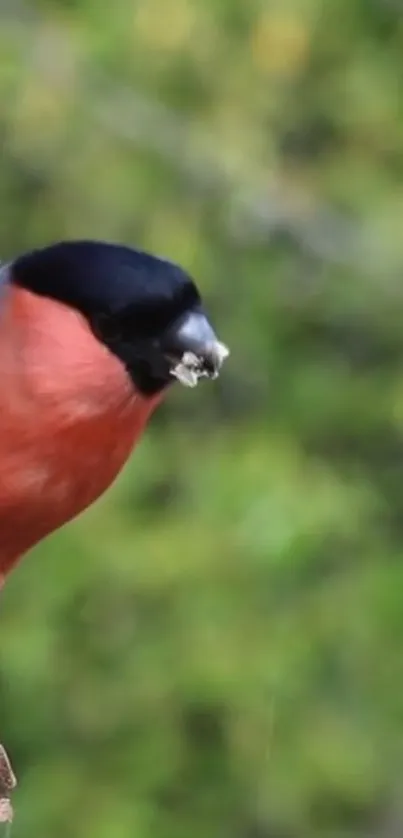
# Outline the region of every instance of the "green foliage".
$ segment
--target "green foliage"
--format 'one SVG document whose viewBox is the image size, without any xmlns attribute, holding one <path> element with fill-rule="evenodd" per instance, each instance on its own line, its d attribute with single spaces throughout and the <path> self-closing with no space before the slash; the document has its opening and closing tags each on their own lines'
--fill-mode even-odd
<svg viewBox="0 0 403 838">
<path fill-rule="evenodd" d="M 90 0 L 14 0 L 0 10 L 0 203 L 0 250 L 5 259 L 31 246 L 66 237 L 103 237 L 131 242 L 179 261 L 197 277 L 232 354 L 219 383 L 171 393 L 116 486 L 99 504 L 36 550 L 15 572 L 2 595 L 0 619 L 0 736 L 13 756 L 20 782 L 14 838 L 37 835 L 83 838 L 337 838 L 400 835 L 403 749 L 403 564 L 403 477 L 402 292 L 403 29 L 398 0 L 203 0 L 118 0 L 109 6 Z"/>
</svg>

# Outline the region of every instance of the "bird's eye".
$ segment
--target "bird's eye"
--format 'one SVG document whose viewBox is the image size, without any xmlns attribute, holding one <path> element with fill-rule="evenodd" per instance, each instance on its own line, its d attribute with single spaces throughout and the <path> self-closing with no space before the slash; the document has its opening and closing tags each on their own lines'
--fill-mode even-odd
<svg viewBox="0 0 403 838">
<path fill-rule="evenodd" d="M 122 338 L 122 330 L 119 320 L 109 315 L 102 313 L 98 313 L 91 318 L 91 326 L 96 337 L 107 343 L 114 343 Z"/>
</svg>

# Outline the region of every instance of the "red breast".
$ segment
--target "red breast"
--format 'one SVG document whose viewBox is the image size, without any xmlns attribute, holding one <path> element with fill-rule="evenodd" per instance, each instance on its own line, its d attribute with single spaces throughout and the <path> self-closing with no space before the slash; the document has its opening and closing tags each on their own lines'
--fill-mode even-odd
<svg viewBox="0 0 403 838">
<path fill-rule="evenodd" d="M 75 516 L 102 494 L 120 471 L 162 395 L 146 396 L 136 391 L 123 365 L 104 345 L 96 340 L 83 316 L 75 310 L 59 302 L 33 294 L 22 288 L 10 286 L 1 310 L 0 327 L 0 574 L 5 575 L 21 554 L 45 536 Z"/>
</svg>

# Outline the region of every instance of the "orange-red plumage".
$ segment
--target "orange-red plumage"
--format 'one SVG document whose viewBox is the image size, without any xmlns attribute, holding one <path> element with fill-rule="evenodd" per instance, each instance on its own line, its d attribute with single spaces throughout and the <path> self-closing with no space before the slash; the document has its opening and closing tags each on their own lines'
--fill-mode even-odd
<svg viewBox="0 0 403 838">
<path fill-rule="evenodd" d="M 149 397 L 136 392 L 126 371 L 117 358 L 95 338 L 81 314 L 61 303 L 35 295 L 19 287 L 11 287 L 3 302 L 0 318 L 0 572 L 3 578 L 22 553 L 91 504 L 112 482 L 124 464 L 153 410 L 161 399 L 161 394 Z"/>
</svg>

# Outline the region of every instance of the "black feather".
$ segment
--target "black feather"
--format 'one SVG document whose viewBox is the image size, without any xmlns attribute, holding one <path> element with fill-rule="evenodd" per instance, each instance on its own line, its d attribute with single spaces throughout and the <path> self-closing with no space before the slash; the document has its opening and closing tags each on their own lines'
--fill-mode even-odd
<svg viewBox="0 0 403 838">
<path fill-rule="evenodd" d="M 39 295 L 49 297 L 76 309 L 87 318 L 97 337 L 103 342 L 124 362 L 137 386 L 146 394 L 156 392 L 171 381 L 167 364 L 156 351 L 156 341 L 168 326 L 186 312 L 200 308 L 201 302 L 196 286 L 186 272 L 173 263 L 123 245 L 92 241 L 70 241 L 35 250 L 15 259 L 11 267 L 13 282 Z"/>
</svg>

